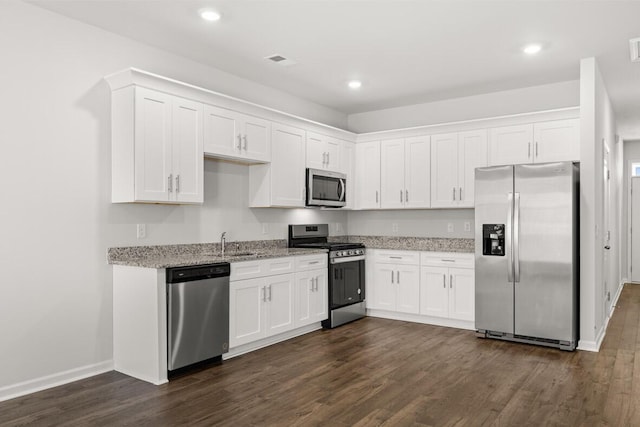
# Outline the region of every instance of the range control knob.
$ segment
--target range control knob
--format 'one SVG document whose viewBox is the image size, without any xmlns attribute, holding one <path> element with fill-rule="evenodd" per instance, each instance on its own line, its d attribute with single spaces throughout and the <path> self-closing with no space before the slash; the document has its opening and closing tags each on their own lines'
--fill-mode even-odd
<svg viewBox="0 0 640 427">
<path fill-rule="evenodd" d="M 342 252 L 341 251 L 337 251 L 335 255 L 337 256 L 335 257 L 339 257 L 342 256 Z"/>
<path fill-rule="evenodd" d="M 350 255 L 354 255 L 354 251 L 353 250 L 349 250 L 348 253 Z"/>
</svg>

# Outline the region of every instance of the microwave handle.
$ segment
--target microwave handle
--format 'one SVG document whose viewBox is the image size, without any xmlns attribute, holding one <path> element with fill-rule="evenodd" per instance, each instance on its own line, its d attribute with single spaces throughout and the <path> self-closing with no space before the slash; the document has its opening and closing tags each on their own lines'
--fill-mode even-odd
<svg viewBox="0 0 640 427">
<path fill-rule="evenodd" d="M 345 191 L 346 191 L 345 186 L 345 180 L 343 179 L 339 179 L 340 185 L 339 201 L 344 201 Z"/>
</svg>

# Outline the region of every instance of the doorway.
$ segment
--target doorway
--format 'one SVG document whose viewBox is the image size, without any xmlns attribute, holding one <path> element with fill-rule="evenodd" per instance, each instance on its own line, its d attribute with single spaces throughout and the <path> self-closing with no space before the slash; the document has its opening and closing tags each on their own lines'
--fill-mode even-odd
<svg viewBox="0 0 640 427">
<path fill-rule="evenodd" d="M 631 282 L 640 282 L 640 164 L 637 164 L 637 169 L 633 169 L 631 183 L 631 235 Z M 634 172 L 638 172 L 636 175 Z"/>
</svg>

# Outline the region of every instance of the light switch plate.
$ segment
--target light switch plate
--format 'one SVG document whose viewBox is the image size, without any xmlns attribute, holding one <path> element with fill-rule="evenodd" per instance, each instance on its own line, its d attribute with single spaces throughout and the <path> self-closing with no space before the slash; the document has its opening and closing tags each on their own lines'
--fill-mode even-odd
<svg viewBox="0 0 640 427">
<path fill-rule="evenodd" d="M 398 224 L 396 223 L 392 223 L 392 231 L 394 232 L 398 232 Z"/>
<path fill-rule="evenodd" d="M 464 230 L 468 232 L 471 231 L 471 223 L 468 221 L 467 220 L 464 224 Z"/>
<path fill-rule="evenodd" d="M 451 233 L 454 232 L 454 227 L 453 223 L 448 223 L 447 226 L 447 232 Z"/>
<path fill-rule="evenodd" d="M 138 239 L 142 239 L 146 237 L 146 225 L 144 224 L 137 224 L 136 231 L 137 237 Z"/>
</svg>

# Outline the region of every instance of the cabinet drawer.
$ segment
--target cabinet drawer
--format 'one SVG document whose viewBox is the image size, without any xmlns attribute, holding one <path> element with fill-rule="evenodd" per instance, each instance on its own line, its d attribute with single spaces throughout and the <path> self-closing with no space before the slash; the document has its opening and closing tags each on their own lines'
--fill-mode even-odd
<svg viewBox="0 0 640 427">
<path fill-rule="evenodd" d="M 373 261 L 379 263 L 407 264 L 412 265 L 418 265 L 420 262 L 420 252 L 416 251 L 408 251 L 386 250 L 375 250 Z"/>
<path fill-rule="evenodd" d="M 327 254 L 314 254 L 312 255 L 308 255 L 300 256 L 296 257 L 296 265 L 295 267 L 296 271 L 307 271 L 313 269 L 327 268 Z"/>
<path fill-rule="evenodd" d="M 284 258 L 279 258 L 245 261 L 231 263 L 230 281 L 240 280 L 290 273 L 294 271 L 294 257 L 282 257 Z"/>
<path fill-rule="evenodd" d="M 422 252 L 420 256 L 420 263 L 422 266 L 443 267 L 473 268 L 474 268 L 474 261 L 475 255 L 471 253 L 452 253 L 430 252 Z"/>
</svg>

